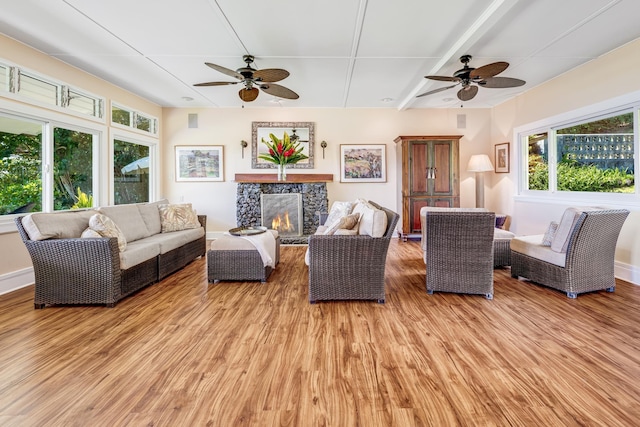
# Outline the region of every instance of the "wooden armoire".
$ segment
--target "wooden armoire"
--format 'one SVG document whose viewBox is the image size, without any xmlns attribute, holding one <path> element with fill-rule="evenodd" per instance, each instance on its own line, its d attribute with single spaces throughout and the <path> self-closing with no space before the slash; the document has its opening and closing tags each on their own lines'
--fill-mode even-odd
<svg viewBox="0 0 640 427">
<path fill-rule="evenodd" d="M 409 238 L 419 238 L 421 234 L 420 209 L 425 206 L 450 207 L 460 207 L 459 142 L 463 135 L 451 135 L 449 136 L 400 136 L 395 139 L 398 159 L 402 161 L 401 168 L 398 168 L 398 209 L 401 214 L 401 221 L 398 229 L 401 238 L 405 241 Z"/>
</svg>

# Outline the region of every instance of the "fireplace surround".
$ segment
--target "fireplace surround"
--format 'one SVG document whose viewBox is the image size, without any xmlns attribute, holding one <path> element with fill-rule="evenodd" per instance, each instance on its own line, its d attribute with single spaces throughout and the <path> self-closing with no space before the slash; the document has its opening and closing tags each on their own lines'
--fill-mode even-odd
<svg viewBox="0 0 640 427">
<path fill-rule="evenodd" d="M 236 214 L 238 226 L 262 226 L 261 203 L 261 194 L 270 194 L 300 193 L 302 201 L 302 236 L 281 236 L 282 244 L 308 244 L 308 236 L 315 232 L 319 224 L 318 212 L 328 212 L 328 199 L 326 182 L 270 182 L 262 178 L 263 182 L 247 182 L 253 178 L 245 176 L 241 180 L 236 177 L 237 185 Z M 256 177 L 256 181 L 262 180 Z"/>
</svg>

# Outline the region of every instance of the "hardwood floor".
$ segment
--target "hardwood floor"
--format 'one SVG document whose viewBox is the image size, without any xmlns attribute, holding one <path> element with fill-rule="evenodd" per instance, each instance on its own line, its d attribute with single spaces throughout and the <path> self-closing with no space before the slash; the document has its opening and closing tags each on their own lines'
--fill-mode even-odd
<svg viewBox="0 0 640 427">
<path fill-rule="evenodd" d="M 303 261 L 305 246 L 282 247 L 282 261 L 267 283 L 252 282 L 207 284 L 204 259 L 120 302 L 116 307 L 50 307 L 33 310 L 33 287 L 0 296 L 0 426 L 406 426 L 638 426 L 640 412 L 640 287 L 620 281 L 615 293 L 598 292 L 568 299 L 563 293 L 511 278 L 508 270 L 495 270 L 495 298 L 490 301 L 483 297 L 440 293 L 426 295 L 424 266 L 417 243 L 392 240 L 387 265 L 387 301 L 384 305 L 373 302 L 329 302 L 308 304 L 307 271 Z"/>
</svg>

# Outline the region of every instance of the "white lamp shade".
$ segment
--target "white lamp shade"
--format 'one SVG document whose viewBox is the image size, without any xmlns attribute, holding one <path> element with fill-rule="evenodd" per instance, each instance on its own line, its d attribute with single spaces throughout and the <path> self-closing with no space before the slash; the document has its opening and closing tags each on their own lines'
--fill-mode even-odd
<svg viewBox="0 0 640 427">
<path fill-rule="evenodd" d="M 480 154 L 478 155 L 472 155 L 469 161 L 467 168 L 467 172 L 483 172 L 490 171 L 494 170 L 493 166 L 490 159 L 489 159 L 488 155 L 484 154 Z"/>
</svg>

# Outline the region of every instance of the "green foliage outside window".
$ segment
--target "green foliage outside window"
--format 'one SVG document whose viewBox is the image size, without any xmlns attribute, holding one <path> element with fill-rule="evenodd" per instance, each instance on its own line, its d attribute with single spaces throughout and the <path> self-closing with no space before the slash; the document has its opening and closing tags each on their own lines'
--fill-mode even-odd
<svg viewBox="0 0 640 427">
<path fill-rule="evenodd" d="M 634 193 L 634 175 L 622 169 L 601 169 L 593 165 L 581 165 L 574 161 L 563 160 L 557 165 L 558 187 L 559 191 L 603 192 L 624 193 Z M 548 165 L 541 162 L 536 162 L 534 166 L 529 168 L 529 190 L 548 190 Z"/>
</svg>

